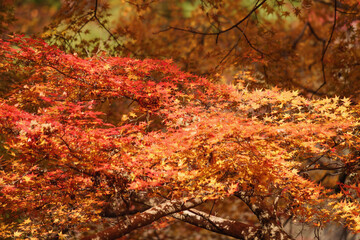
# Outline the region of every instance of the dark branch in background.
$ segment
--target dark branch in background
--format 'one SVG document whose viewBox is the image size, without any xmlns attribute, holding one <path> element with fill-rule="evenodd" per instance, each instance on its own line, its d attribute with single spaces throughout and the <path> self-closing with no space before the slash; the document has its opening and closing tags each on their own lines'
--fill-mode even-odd
<svg viewBox="0 0 360 240">
<path fill-rule="evenodd" d="M 267 0 L 263 0 L 262 2 L 258 4 L 256 2 L 255 6 L 248 14 L 235 24 L 228 28 L 224 30 L 217 30 L 219 31 L 214 33 L 202 32 L 190 29 L 186 29 L 177 27 L 169 27 L 166 29 L 160 31 L 157 33 L 164 32 L 170 30 L 175 30 L 182 31 L 199 35 L 208 36 L 216 36 L 216 44 L 218 41 L 218 39 L 220 35 L 236 28 L 237 29 L 241 32 L 245 39 L 248 44 L 252 49 L 261 54 L 262 57 L 269 54 L 267 54 L 261 51 L 251 44 L 250 40 L 248 38 L 245 33 L 239 26 L 241 24 L 247 19 L 251 16 L 252 12 L 253 13 L 264 4 Z M 221 60 L 219 64 L 219 65 L 215 67 L 218 68 L 226 59 L 231 53 L 238 45 L 241 39 L 239 37 L 237 43 L 233 46 Z"/>
<path fill-rule="evenodd" d="M 295 215 L 291 214 L 285 221 L 282 225 L 284 227 L 288 224 L 293 217 Z"/>
<path fill-rule="evenodd" d="M 71 22 L 70 26 L 76 24 L 76 22 L 85 17 L 89 15 L 93 15 L 88 19 L 79 27 L 75 33 L 75 35 L 79 35 L 80 39 L 81 37 L 81 35 L 80 34 L 83 28 L 89 23 L 95 20 L 109 35 L 116 43 L 118 47 L 120 47 L 130 52 L 135 56 L 140 56 L 133 51 L 122 45 L 117 38 L 105 25 L 99 18 L 98 15 L 98 0 L 95 0 L 94 9 L 94 10 L 78 18 Z"/>
<path fill-rule="evenodd" d="M 295 49 L 297 45 L 303 36 L 307 27 L 308 27 L 313 36 L 319 41 L 322 42 L 323 47 L 321 59 L 323 82 L 319 88 L 314 91 L 307 91 L 312 93 L 312 98 L 314 95 L 318 95 L 318 91 L 327 83 L 326 79 L 325 68 L 325 62 L 324 64 L 325 55 L 330 44 L 335 30 L 336 22 L 337 2 L 338 1 L 334 0 L 334 20 L 330 36 L 326 44 L 326 40 L 318 36 L 310 23 L 311 22 L 307 22 L 299 36 L 296 38 L 292 46 L 292 49 Z M 328 3 L 319 1 L 321 2 L 321 3 L 329 5 Z"/>
<path fill-rule="evenodd" d="M 310 32 L 315 38 L 318 41 L 322 43 L 322 47 L 323 51 L 322 52 L 322 56 L 321 60 L 322 66 L 324 66 L 324 62 L 323 62 L 325 54 L 325 52 L 324 52 L 326 40 L 320 37 L 315 31 L 310 22 L 307 22 L 302 32 L 299 36 L 294 42 L 292 46 L 292 49 L 295 50 L 296 46 L 303 36 L 303 34 L 307 27 L 309 28 Z M 313 90 L 303 87 L 305 86 L 299 86 L 302 88 L 307 91 L 307 92 L 312 93 L 311 98 L 315 95 L 320 95 L 318 96 L 325 95 L 318 92 L 320 88 L 316 89 L 318 90 Z M 309 65 L 309 69 L 317 62 L 315 61 Z M 323 70 L 323 75 L 323 77 L 325 73 Z M 325 81 L 326 83 L 326 80 L 327 79 L 323 78 Z M 298 85 L 300 85 L 297 83 L 293 83 Z M 322 69 L 325 70 L 324 68 Z"/>
<path fill-rule="evenodd" d="M 216 69 L 224 62 L 231 53 L 238 45 L 240 43 L 241 37 L 239 37 L 237 41 L 234 45 L 220 61 L 219 64 L 214 68 Z"/>
<path fill-rule="evenodd" d="M 325 64 L 324 60 L 325 60 L 326 53 L 333 37 L 336 25 L 336 14 L 338 10 L 337 7 L 337 0 L 334 0 L 334 18 L 333 25 L 331 31 L 330 36 L 327 42 L 316 34 L 316 33 L 309 22 L 305 25 L 302 31 L 298 37 L 294 42 L 291 49 L 295 49 L 298 43 L 303 36 L 308 26 L 313 36 L 319 41 L 323 42 L 323 48 L 321 58 L 321 63 L 323 83 L 316 90 L 308 91 L 312 93 L 312 98 L 314 95 L 318 95 L 319 90 L 327 83 L 325 69 Z M 216 44 L 220 35 L 229 31 L 236 28 L 241 32 L 249 46 L 256 51 L 261 54 L 262 57 L 267 54 L 261 51 L 252 45 L 245 33 L 239 26 L 242 23 L 253 13 L 264 4 L 267 0 L 264 0 L 258 4 L 256 4 L 254 8 L 243 18 L 235 24 L 230 27 L 223 30 L 218 30 L 220 31 L 210 33 L 206 32 L 202 32 L 195 30 L 176 27 L 169 27 L 159 32 L 171 30 L 175 30 L 182 31 L 195 34 L 207 36 L 216 36 Z M 220 61 L 220 64 L 225 61 L 225 60 L 231 53 L 236 47 L 239 43 L 240 37 L 237 42 Z M 319 2 L 329 5 L 329 3 L 324 2 L 320 0 Z M 351 15 L 352 13 L 346 13 Z"/>
<path fill-rule="evenodd" d="M 315 90 L 309 88 L 297 82 L 295 82 L 291 80 L 291 82 L 295 87 L 300 88 L 308 93 L 310 93 L 314 95 L 320 96 L 324 96 L 327 94 L 316 92 L 315 91 Z"/>
<path fill-rule="evenodd" d="M 299 35 L 295 40 L 293 43 L 292 48 L 294 50 L 295 50 L 297 45 L 300 41 L 304 35 L 305 31 L 308 26 L 308 24 L 305 24 L 304 28 L 303 29 Z"/>
<path fill-rule="evenodd" d="M 105 29 L 111 37 L 115 40 L 118 45 L 118 46 L 122 46 L 121 45 L 117 39 L 111 32 L 101 21 L 97 16 L 98 2 L 98 0 L 95 0 L 95 3 L 94 14 L 92 18 L 93 18 L 97 21 L 99 25 L 103 27 L 103 29 Z"/>
<path fill-rule="evenodd" d="M 330 36 L 327 43 L 323 49 L 322 54 L 321 60 L 322 72 L 323 78 L 323 82 L 319 88 L 315 91 L 317 93 L 327 82 L 326 83 L 325 65 L 324 60 L 326 52 L 332 39 L 334 31 L 335 31 L 336 24 L 337 2 L 338 1 L 334 0 L 334 20 Z"/>
<path fill-rule="evenodd" d="M 256 51 L 261 54 L 262 58 L 265 54 L 267 56 L 271 56 L 269 54 L 265 53 L 253 46 L 247 37 L 245 33 L 241 28 L 237 26 L 236 28 L 241 32 L 249 46 Z"/>
<path fill-rule="evenodd" d="M 211 33 L 201 32 L 195 30 L 189 29 L 180 28 L 176 27 L 168 27 L 168 28 L 161 31 L 160 32 L 171 30 L 171 29 L 176 30 L 188 32 L 195 34 L 204 35 L 209 35 L 216 36 L 217 40 L 219 36 L 219 35 L 227 32 L 235 28 L 236 28 L 248 18 L 250 17 L 253 12 L 254 12 L 264 4 L 267 0 L 263 0 L 262 2 L 257 5 L 243 18 L 235 24 L 228 28 L 224 30 L 221 30 L 215 33 Z"/>
<path fill-rule="evenodd" d="M 329 171 L 329 170 L 331 171 L 344 169 L 345 167 L 346 166 L 334 167 L 328 167 L 331 166 L 330 164 L 328 165 L 326 165 L 314 168 L 308 169 L 307 168 L 306 172 L 313 171 L 324 170 Z"/>
<path fill-rule="evenodd" d="M 98 5 L 98 0 L 95 0 L 95 4 L 94 13 L 94 17 L 97 18 L 97 15 L 96 17 L 97 13 Z"/>
<path fill-rule="evenodd" d="M 93 17 L 90 20 L 90 21 L 94 18 L 103 29 L 107 31 L 107 32 L 111 38 L 113 38 L 117 44 L 119 46 L 131 52 L 135 56 L 139 56 L 136 53 L 120 44 L 120 42 L 118 40 L 104 24 L 97 16 L 98 2 L 98 0 L 95 0 L 95 4 L 94 13 Z"/>
<path fill-rule="evenodd" d="M 355 4 L 352 6 L 344 3 L 340 1 L 336 0 L 337 8 L 337 10 L 336 11 L 343 14 L 357 14 L 360 12 L 358 11 L 354 11 L 357 7 L 359 5 Z M 315 2 L 329 6 L 333 5 L 330 3 L 332 2 L 326 2 L 322 0 L 314 0 L 314 2 Z M 341 11 L 340 9 L 341 7 Z"/>
<path fill-rule="evenodd" d="M 319 41 L 323 42 L 324 45 L 326 40 L 318 36 L 310 23 L 309 21 L 307 24 L 311 32 L 315 38 Z"/>
<path fill-rule="evenodd" d="M 261 57 L 265 56 L 263 55 L 269 56 L 269 55 L 265 53 L 253 46 L 242 29 L 240 27 L 236 27 L 242 34 L 244 37 L 249 46 L 256 51 L 261 54 Z M 227 53 L 221 60 L 217 66 L 214 68 L 217 69 L 220 65 L 220 64 L 224 62 L 235 48 L 239 45 L 241 38 L 242 37 L 239 37 L 236 43 Z"/>
</svg>

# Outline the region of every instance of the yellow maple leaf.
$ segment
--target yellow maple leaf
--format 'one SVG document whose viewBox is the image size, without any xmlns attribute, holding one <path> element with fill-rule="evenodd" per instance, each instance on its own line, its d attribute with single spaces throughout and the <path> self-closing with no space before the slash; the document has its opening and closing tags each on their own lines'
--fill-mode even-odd
<svg viewBox="0 0 360 240">
<path fill-rule="evenodd" d="M 343 97 L 345 98 L 341 99 L 343 101 L 343 105 L 346 107 L 350 106 L 351 103 L 350 98 Z"/>
<path fill-rule="evenodd" d="M 228 193 L 230 194 L 234 194 L 232 193 L 236 192 L 238 185 L 237 183 L 233 183 L 229 186 Z"/>
<path fill-rule="evenodd" d="M 111 65 L 107 64 L 105 64 L 104 67 L 105 70 L 109 70 L 111 67 Z"/>
<path fill-rule="evenodd" d="M 64 239 L 69 235 L 65 234 L 64 234 L 61 232 L 59 233 L 58 234 L 59 239 Z"/>
<path fill-rule="evenodd" d="M 14 233 L 14 237 L 20 237 L 23 233 L 19 231 L 15 231 Z"/>
<path fill-rule="evenodd" d="M 29 182 L 33 180 L 30 179 L 33 177 L 29 176 L 25 175 L 27 176 L 24 176 L 23 178 L 25 182 Z"/>
<path fill-rule="evenodd" d="M 28 224 L 32 222 L 30 218 L 26 219 L 23 223 L 24 224 Z"/>
<path fill-rule="evenodd" d="M 122 121 L 127 121 L 129 118 L 125 113 L 121 118 Z"/>
</svg>

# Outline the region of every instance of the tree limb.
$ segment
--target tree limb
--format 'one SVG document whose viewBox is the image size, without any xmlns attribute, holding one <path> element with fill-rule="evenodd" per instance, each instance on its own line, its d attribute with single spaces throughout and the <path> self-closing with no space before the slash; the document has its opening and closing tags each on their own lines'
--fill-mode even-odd
<svg viewBox="0 0 360 240">
<path fill-rule="evenodd" d="M 275 210 L 271 210 L 264 202 L 263 199 L 254 198 L 250 196 L 245 192 L 240 191 L 240 192 L 235 193 L 235 196 L 242 200 L 257 217 L 261 225 L 261 239 L 276 239 L 291 240 L 293 239 L 290 235 L 285 232 L 281 226 L 280 220 L 277 218 Z"/>
<path fill-rule="evenodd" d="M 168 200 L 145 211 L 132 216 L 127 217 L 126 221 L 119 222 L 119 223 L 100 232 L 83 238 L 82 240 L 111 240 L 119 238 L 129 233 L 134 230 L 150 224 L 158 220 L 163 217 L 182 211 L 192 208 L 204 202 L 200 198 L 190 200 L 186 201 L 182 200 Z"/>
<path fill-rule="evenodd" d="M 257 203 L 252 204 L 249 197 L 240 193 L 237 195 L 250 206 L 250 208 L 258 217 L 261 221 L 262 226 L 256 226 L 247 224 L 237 221 L 214 216 L 208 213 L 197 210 L 192 208 L 184 211 L 171 214 L 172 217 L 179 220 L 210 231 L 244 240 L 261 239 L 275 239 L 273 237 L 279 237 L 284 240 L 292 240 L 293 238 L 284 231 L 276 221 L 277 220 L 275 216 L 272 212 L 268 212 L 268 208 L 262 204 L 260 208 L 257 208 Z M 132 198 L 139 202 L 143 202 L 143 204 L 150 206 L 155 206 L 163 200 L 160 198 L 147 199 L 145 193 L 138 193 Z M 261 207 L 265 207 L 262 210 Z"/>
<path fill-rule="evenodd" d="M 239 239 L 245 240 L 256 239 L 260 239 L 261 234 L 261 230 L 259 226 L 254 226 L 242 223 L 238 221 L 217 217 L 195 209 L 190 209 L 192 210 L 187 210 L 180 213 L 176 213 L 171 215 L 173 217 L 177 219 L 188 223 L 204 229 L 224 235 L 230 236 Z"/>
</svg>

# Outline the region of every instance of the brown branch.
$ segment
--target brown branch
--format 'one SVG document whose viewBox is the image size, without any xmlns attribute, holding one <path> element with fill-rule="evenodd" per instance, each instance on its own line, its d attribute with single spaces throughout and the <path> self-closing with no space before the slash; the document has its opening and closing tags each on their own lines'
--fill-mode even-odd
<svg viewBox="0 0 360 240">
<path fill-rule="evenodd" d="M 263 56 L 264 55 L 269 56 L 269 54 L 263 52 L 252 45 L 252 44 L 247 37 L 245 33 L 241 28 L 237 26 L 236 28 L 242 33 L 246 41 L 250 47 L 259 53 Z"/>
<path fill-rule="evenodd" d="M 337 10 L 337 2 L 338 1 L 334 0 L 334 19 L 332 28 L 330 36 L 327 43 L 323 49 L 321 60 L 322 72 L 323 78 L 323 82 L 320 86 L 315 92 L 317 93 L 322 87 L 326 85 L 327 81 L 326 82 L 325 65 L 324 61 L 325 55 L 332 39 L 334 31 L 335 31 L 336 24 L 336 20 L 337 14 L 336 16 Z"/>
<path fill-rule="evenodd" d="M 289 240 L 293 238 L 285 232 L 281 226 L 280 221 L 277 217 L 275 211 L 270 209 L 265 203 L 264 199 L 257 197 L 251 196 L 246 192 L 240 191 L 235 193 L 235 196 L 242 200 L 256 216 L 262 226 L 261 229 L 261 239 L 280 239 Z"/>
<path fill-rule="evenodd" d="M 121 44 L 115 36 L 104 24 L 105 23 L 101 22 L 99 18 L 95 15 L 94 16 L 95 19 L 101 27 L 108 33 L 110 37 L 114 39 L 118 47 L 120 47 L 130 52 L 135 56 L 139 57 L 139 55 L 130 49 Z"/>
<path fill-rule="evenodd" d="M 95 19 L 96 18 L 98 6 L 98 0 L 95 0 L 94 14 Z"/>
<path fill-rule="evenodd" d="M 201 32 L 195 30 L 189 29 L 180 28 L 176 27 L 169 27 L 166 29 L 159 31 L 160 32 L 171 30 L 171 29 L 176 30 L 188 32 L 195 34 L 204 35 L 210 35 L 215 36 L 218 38 L 220 34 L 222 34 L 232 30 L 232 29 L 236 28 L 247 19 L 259 8 L 268 0 L 263 0 L 263 1 L 254 7 L 245 17 L 240 20 L 235 24 L 228 28 L 224 30 L 219 31 L 215 33 L 211 33 Z"/>
<path fill-rule="evenodd" d="M 261 231 L 260 227 L 246 224 L 241 222 L 214 216 L 200 211 L 195 209 L 190 209 L 192 210 L 187 210 L 180 213 L 176 213 L 171 215 L 173 217 L 177 219 L 195 226 L 217 233 L 233 237 L 237 239 L 249 240 L 254 239 L 261 239 Z"/>
<path fill-rule="evenodd" d="M 216 66 L 216 69 L 220 66 L 221 62 L 222 64 L 231 53 L 238 45 L 241 39 L 241 36 L 236 43 L 234 45 L 221 60 L 219 63 L 219 65 Z"/>
<path fill-rule="evenodd" d="M 308 26 L 308 24 L 305 24 L 304 28 L 303 29 L 299 35 L 295 40 L 292 45 L 292 49 L 294 50 L 295 49 L 297 45 L 300 41 L 304 35 L 305 31 Z"/>
<path fill-rule="evenodd" d="M 350 7 L 352 6 L 343 2 L 345 1 L 340 1 L 336 0 L 337 8 L 337 12 L 348 14 L 355 14 L 357 13 L 347 12 L 344 11 L 350 10 L 353 11 L 357 6 L 357 4 L 353 5 L 353 7 Z M 329 2 L 328 2 L 321 0 L 315 0 L 313 1 L 324 5 L 330 6 L 332 5 L 331 1 Z M 341 7 L 341 11 L 340 9 Z"/>
<path fill-rule="evenodd" d="M 327 94 L 316 92 L 315 91 L 315 90 L 309 88 L 301 84 L 302 83 L 295 82 L 291 80 L 291 84 L 296 87 L 299 88 L 300 88 L 304 91 L 311 94 L 319 96 L 324 96 Z"/>
<path fill-rule="evenodd" d="M 94 6 L 94 10 L 80 17 L 74 21 L 69 25 L 71 25 L 75 24 L 78 20 L 82 18 L 91 14 L 93 15 L 81 25 L 75 33 L 75 35 L 77 34 L 81 39 L 81 35 L 80 35 L 83 28 L 90 22 L 95 20 L 109 35 L 116 43 L 118 47 L 120 47 L 130 52 L 135 56 L 139 56 L 138 54 L 124 46 L 119 42 L 117 38 L 105 25 L 99 18 L 98 15 L 98 0 L 95 0 Z"/>
<path fill-rule="evenodd" d="M 230 236 L 239 239 L 246 239 L 248 240 L 261 239 L 260 234 L 260 227 L 243 223 L 235 220 L 226 219 L 212 215 L 209 213 L 203 212 L 193 208 L 180 212 L 172 214 L 171 217 L 204 229 L 217 233 L 224 235 Z M 148 199 L 146 192 L 138 192 L 131 195 L 132 200 L 138 203 L 142 203 L 150 207 L 155 206 L 164 201 L 163 197 Z"/>
<path fill-rule="evenodd" d="M 323 42 L 324 44 L 326 40 L 318 36 L 310 23 L 311 22 L 307 22 L 307 24 L 310 30 L 313 35 L 317 40 Z"/>
<path fill-rule="evenodd" d="M 97 239 L 106 240 L 111 240 L 119 238 L 131 232 L 136 229 L 146 226 L 158 220 L 163 217 L 182 211 L 192 208 L 204 202 L 200 198 L 190 200 L 186 201 L 182 200 L 168 200 L 149 209 L 145 211 L 132 216 L 127 217 L 125 221 L 120 222 L 114 226 L 108 228 L 98 233 L 83 238 L 83 240 L 93 240 Z"/>
<path fill-rule="evenodd" d="M 261 234 L 260 227 L 243 223 L 238 221 L 223 218 L 215 216 L 210 213 L 203 212 L 192 208 L 181 212 L 172 214 L 171 217 L 176 219 L 203 229 L 224 235 L 233 237 L 237 239 L 250 240 L 259 239 Z M 111 217 L 115 218 L 119 217 L 123 217 L 126 215 L 131 215 L 135 213 L 142 212 L 146 210 L 163 202 L 163 198 L 148 199 L 145 195 L 134 193 L 133 198 L 135 197 L 137 201 L 144 201 L 144 203 L 135 202 L 130 200 L 130 204 L 133 210 L 130 212 L 127 207 L 123 206 L 125 208 L 115 211 L 112 209 L 106 209 L 103 213 L 105 217 Z M 138 195 L 138 199 L 135 195 Z"/>
</svg>

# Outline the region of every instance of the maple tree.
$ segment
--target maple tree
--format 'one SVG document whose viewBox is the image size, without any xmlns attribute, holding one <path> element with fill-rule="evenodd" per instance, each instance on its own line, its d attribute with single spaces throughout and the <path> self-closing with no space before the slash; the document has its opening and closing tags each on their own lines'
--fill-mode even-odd
<svg viewBox="0 0 360 240">
<path fill-rule="evenodd" d="M 275 87 L 260 90 L 251 88 L 258 85 L 260 80 L 251 75 L 262 63 L 282 83 L 280 71 L 287 59 L 292 63 L 299 58 L 295 55 L 279 58 L 281 41 L 278 46 L 262 43 L 270 38 L 256 27 L 262 22 L 248 17 L 263 9 L 287 16 L 284 3 L 277 1 L 275 6 L 259 0 L 253 8 L 235 8 L 242 1 L 204 1 L 191 14 L 201 22 L 201 14 L 217 21 L 217 31 L 208 33 L 218 38 L 218 45 L 199 30 L 180 28 L 178 24 L 197 24 L 177 9 L 184 9 L 183 1 L 153 3 L 133 2 L 120 10 L 128 13 L 121 16 L 124 24 L 113 33 L 108 26 L 106 11 L 110 7 L 97 1 L 68 1 L 58 13 L 58 17 L 43 35 L 49 41 L 17 35 L 11 36 L 4 35 L 0 43 L 0 76 L 13 84 L 0 101 L 1 158 L 0 163 L 0 238 L 65 239 L 114 239 L 122 237 L 136 229 L 158 222 L 157 227 L 164 227 L 169 220 L 176 219 L 213 232 L 241 239 L 295 239 L 284 228 L 284 219 L 293 219 L 319 228 L 329 223 L 341 224 L 354 233 L 360 233 L 359 201 L 360 193 L 359 176 L 359 105 L 345 97 L 312 99 L 304 97 L 297 91 L 285 91 Z M 243 212 L 252 212 L 252 218 L 243 221 L 233 212 L 231 218 L 217 215 L 211 207 L 222 201 L 232 201 Z M 234 24 L 223 34 L 220 26 L 225 18 L 221 12 L 238 15 L 237 11 L 231 12 L 226 9 L 238 9 L 248 24 L 246 30 Z M 109 40 L 76 40 L 92 22 L 108 33 Z M 335 54 L 330 44 L 331 36 L 317 59 L 320 74 L 328 74 L 327 69 L 340 62 L 327 62 L 324 54 Z M 239 66 L 248 68 L 231 85 L 213 81 L 227 70 L 237 73 Z M 307 49 L 317 37 L 310 16 L 303 29 L 312 33 L 303 38 L 301 49 Z M 158 16 L 148 23 L 148 18 L 163 7 L 175 15 L 166 16 L 168 27 L 158 28 L 164 16 Z M 288 22 L 280 18 L 275 21 L 271 19 L 263 20 L 279 34 Z M 171 57 L 186 70 L 198 73 L 207 72 L 207 78 L 180 70 L 171 60 L 153 60 L 145 57 Z M 309 73 L 302 67 L 317 52 L 311 52 L 292 67 L 300 68 L 306 82 Z M 309 16 L 316 14 L 335 25 L 322 8 L 310 8 Z M 236 42 L 239 48 L 247 47 L 243 55 L 231 55 L 233 51 L 223 51 Z M 206 64 L 194 66 L 193 61 L 203 58 L 203 49 L 211 49 Z M 258 50 L 258 45 L 277 50 L 268 58 Z M 339 174 L 336 184 L 323 182 L 324 178 L 333 173 Z M 334 10 L 342 11 L 353 3 L 335 4 Z M 339 17 L 344 25 L 353 24 L 356 18 L 352 18 Z M 343 30 L 339 24 L 333 33 L 337 42 Z M 247 37 L 259 30 L 256 45 Z M 237 28 L 242 34 L 241 42 L 231 35 Z M 191 30 L 197 37 L 191 41 L 185 37 Z M 353 44 L 354 58 L 342 57 L 348 61 L 355 59 L 357 45 Z M 134 58 L 116 56 L 115 50 Z M 117 40 L 116 34 L 124 34 L 123 42 Z M 314 172 L 326 172 L 321 180 Z M 301 8 L 294 7 L 294 11 L 299 16 Z M 154 28 L 161 32 L 152 36 Z M 190 52 L 184 46 L 193 46 Z M 174 39 L 178 41 L 167 47 Z M 339 48 L 345 43 L 338 42 Z"/>
<path fill-rule="evenodd" d="M 88 230 L 92 224 L 107 224 L 104 209 L 110 201 L 120 201 L 119 216 L 140 212 L 113 226 L 102 230 L 89 238 L 116 239 L 137 228 L 169 215 L 204 228 L 239 238 L 250 239 L 256 237 L 264 239 L 284 238 L 291 239 L 281 227 L 279 218 L 291 213 L 299 219 L 319 226 L 329 221 L 340 221 L 353 231 L 359 231 L 358 183 L 342 184 L 343 192 L 334 193 L 324 187 L 306 179 L 298 174 L 318 169 L 358 171 L 358 106 L 351 106 L 349 99 L 332 99 L 308 100 L 294 92 L 281 91 L 277 89 L 249 91 L 240 83 L 235 87 L 213 84 L 205 79 L 180 71 L 170 61 L 146 60 L 100 56 L 87 59 L 64 53 L 40 40 L 17 37 L 1 43 L 1 64 L 3 72 L 12 71 L 29 74 L 22 86 L 1 102 L 1 128 L 7 155 L 2 158 L 1 191 L 2 236 L 45 237 L 52 233 L 61 234 Z M 243 200 L 259 219 L 260 227 L 220 218 L 191 209 L 206 201 L 233 196 Z M 103 113 L 97 111 L 103 101 L 130 98 L 133 106 L 116 125 L 106 122 Z M 328 156 L 330 163 L 322 167 L 318 156 Z M 21 222 L 13 222 L 17 217 Z"/>
</svg>

